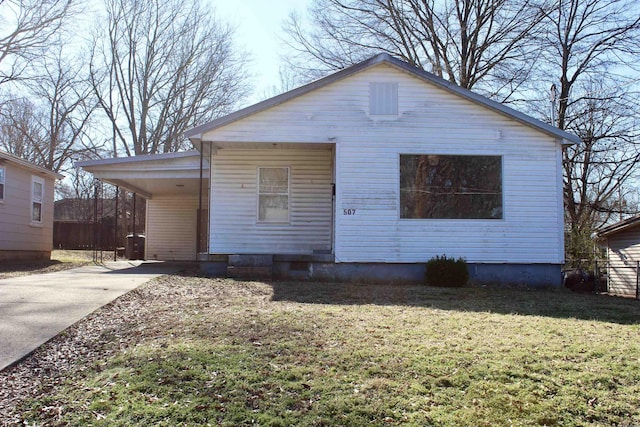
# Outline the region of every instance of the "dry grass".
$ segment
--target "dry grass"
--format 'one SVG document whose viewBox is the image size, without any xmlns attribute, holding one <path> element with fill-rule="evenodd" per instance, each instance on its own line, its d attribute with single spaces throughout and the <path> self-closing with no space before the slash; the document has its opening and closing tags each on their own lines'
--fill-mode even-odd
<svg viewBox="0 0 640 427">
<path fill-rule="evenodd" d="M 640 306 L 637 301 L 564 292 L 477 288 L 445 289 L 414 286 L 380 286 L 335 284 L 242 282 L 173 275 L 160 278 L 130 293 L 71 328 L 22 363 L 0 374 L 0 414 L 6 425 L 230 425 L 434 425 L 438 426 L 485 425 L 631 426 L 640 424 Z"/>
<path fill-rule="evenodd" d="M 44 261 L 24 261 L 4 262 L 0 263 L 0 280 L 8 278 L 34 274 L 39 274 L 65 270 L 74 268 L 89 264 L 93 262 L 93 251 L 71 250 L 53 250 L 51 254 L 51 259 Z"/>
</svg>

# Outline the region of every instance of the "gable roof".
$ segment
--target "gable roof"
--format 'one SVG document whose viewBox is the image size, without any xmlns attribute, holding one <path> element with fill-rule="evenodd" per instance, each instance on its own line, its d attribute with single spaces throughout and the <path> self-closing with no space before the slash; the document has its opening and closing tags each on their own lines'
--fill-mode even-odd
<svg viewBox="0 0 640 427">
<path fill-rule="evenodd" d="M 640 225 L 640 215 L 637 215 L 618 222 L 608 226 L 602 228 L 596 231 L 596 236 L 599 238 L 605 238 L 618 233 L 622 232 Z"/>
<path fill-rule="evenodd" d="M 373 57 L 320 79 L 227 115 L 191 129 L 185 132 L 185 137 L 197 141 L 201 140 L 202 134 L 278 105 L 345 78 L 376 65 L 384 63 L 395 67 L 439 88 L 497 112 L 561 140 L 565 144 L 581 143 L 580 138 L 509 107 L 466 89 L 396 58 L 386 53 L 382 53 Z"/>
<path fill-rule="evenodd" d="M 0 165 L 2 162 L 1 160 L 5 160 L 16 164 L 20 166 L 31 170 L 34 172 L 43 174 L 55 179 L 61 179 L 65 177 L 58 173 L 45 168 L 34 164 L 19 157 L 4 151 L 0 151 Z"/>
</svg>

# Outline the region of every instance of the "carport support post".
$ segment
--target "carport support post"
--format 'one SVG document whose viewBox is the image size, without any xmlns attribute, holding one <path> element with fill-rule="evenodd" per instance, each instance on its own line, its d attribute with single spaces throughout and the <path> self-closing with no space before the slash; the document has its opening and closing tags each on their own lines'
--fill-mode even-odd
<svg viewBox="0 0 640 427">
<path fill-rule="evenodd" d="M 117 261 L 117 257 L 118 237 L 118 206 L 119 192 L 119 188 L 117 185 L 115 188 L 115 202 L 114 225 L 114 261 Z"/>
<path fill-rule="evenodd" d="M 93 261 L 96 262 L 98 261 L 97 257 L 98 235 L 98 181 L 96 178 L 94 181 L 94 193 L 93 216 L 93 246 Z"/>
<path fill-rule="evenodd" d="M 198 261 L 198 255 L 200 251 L 201 247 L 202 217 L 202 195 L 203 187 L 202 183 L 203 177 L 203 155 L 204 145 L 202 142 L 201 145 L 199 160 L 199 204 L 197 214 L 197 223 L 196 250 L 196 261 Z"/>
<path fill-rule="evenodd" d="M 135 250 L 136 236 L 136 194 L 134 191 L 133 196 L 133 212 L 132 219 L 133 217 L 132 232 L 133 236 L 131 253 L 133 254 L 134 248 Z"/>
<path fill-rule="evenodd" d="M 640 299 L 640 261 L 636 261 L 636 298 L 637 300 Z"/>
</svg>

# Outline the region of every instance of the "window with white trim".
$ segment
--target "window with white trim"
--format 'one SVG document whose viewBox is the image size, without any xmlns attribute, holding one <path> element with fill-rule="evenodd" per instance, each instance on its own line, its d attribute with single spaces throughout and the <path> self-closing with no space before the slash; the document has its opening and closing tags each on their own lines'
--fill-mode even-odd
<svg viewBox="0 0 640 427">
<path fill-rule="evenodd" d="M 258 172 L 258 222 L 269 222 L 276 223 L 289 221 L 289 167 L 259 167 Z"/>
<path fill-rule="evenodd" d="M 31 211 L 31 223 L 42 223 L 44 192 L 44 179 L 32 175 L 32 180 Z"/>
<path fill-rule="evenodd" d="M 5 169 L 4 167 L 0 167 L 0 202 L 4 201 L 5 197 L 5 190 L 4 192 L 5 184 Z"/>
</svg>

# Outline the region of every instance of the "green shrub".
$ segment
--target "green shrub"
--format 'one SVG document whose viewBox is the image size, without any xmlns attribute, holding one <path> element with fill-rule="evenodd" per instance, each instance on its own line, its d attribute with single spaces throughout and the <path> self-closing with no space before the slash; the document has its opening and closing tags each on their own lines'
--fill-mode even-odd
<svg viewBox="0 0 640 427">
<path fill-rule="evenodd" d="M 467 284 L 469 277 L 468 268 L 465 259 L 461 258 L 457 259 L 443 255 L 432 258 L 426 263 L 426 284 L 431 286 L 452 287 L 461 287 Z"/>
</svg>

